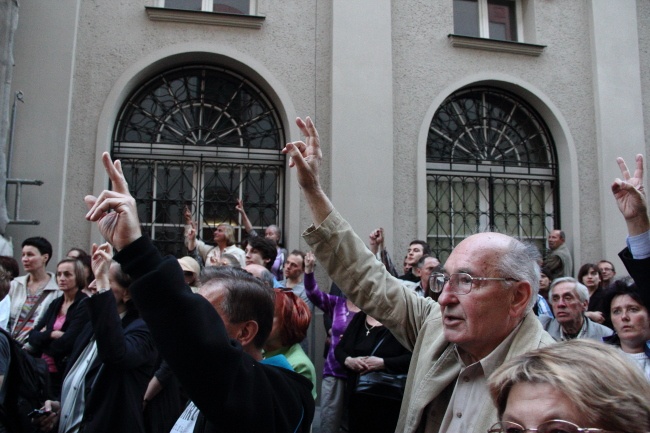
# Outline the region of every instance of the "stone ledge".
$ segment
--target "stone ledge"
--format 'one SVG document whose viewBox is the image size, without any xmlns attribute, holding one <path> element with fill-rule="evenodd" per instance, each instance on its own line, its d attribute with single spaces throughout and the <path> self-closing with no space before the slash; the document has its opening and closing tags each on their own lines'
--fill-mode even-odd
<svg viewBox="0 0 650 433">
<path fill-rule="evenodd" d="M 448 37 L 454 47 L 477 49 L 489 51 L 503 52 L 517 54 L 532 56 L 540 56 L 546 47 L 545 45 L 541 45 L 518 42 L 506 41 L 458 35 L 453 34 L 449 34 Z"/>
<path fill-rule="evenodd" d="M 215 12 L 198 11 L 166 8 L 162 7 L 145 6 L 146 12 L 150 20 L 154 21 L 175 22 L 210 25 L 224 26 L 259 29 L 265 20 L 265 16 L 259 15 L 244 15 Z"/>
</svg>

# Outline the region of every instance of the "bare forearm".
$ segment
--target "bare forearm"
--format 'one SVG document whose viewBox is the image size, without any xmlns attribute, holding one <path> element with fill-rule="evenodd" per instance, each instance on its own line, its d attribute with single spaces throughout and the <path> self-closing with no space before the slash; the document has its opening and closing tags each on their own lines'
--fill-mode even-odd
<svg viewBox="0 0 650 433">
<path fill-rule="evenodd" d="M 628 227 L 628 233 L 630 236 L 634 236 L 642 234 L 650 230 L 650 220 L 646 212 L 634 218 L 630 219 L 626 219 L 627 229 Z"/>
<path fill-rule="evenodd" d="M 317 226 L 321 224 L 333 210 L 333 206 L 330 200 L 319 185 L 318 187 L 311 189 L 303 189 L 303 193 L 306 201 L 309 207 L 314 225 Z"/>
</svg>

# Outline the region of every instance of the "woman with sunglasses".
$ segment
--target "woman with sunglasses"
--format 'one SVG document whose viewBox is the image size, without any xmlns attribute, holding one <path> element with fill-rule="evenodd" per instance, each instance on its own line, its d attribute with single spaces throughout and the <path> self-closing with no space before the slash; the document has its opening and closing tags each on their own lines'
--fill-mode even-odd
<svg viewBox="0 0 650 433">
<path fill-rule="evenodd" d="M 650 385 L 640 370 L 617 350 L 600 342 L 584 339 L 578 339 L 560 343 L 526 353 L 504 364 L 492 374 L 488 382 L 492 398 L 497 408 L 500 421 L 489 428 L 488 433 L 522 433 L 526 431 L 541 433 L 625 432 L 630 433 L 650 432 Z"/>
</svg>

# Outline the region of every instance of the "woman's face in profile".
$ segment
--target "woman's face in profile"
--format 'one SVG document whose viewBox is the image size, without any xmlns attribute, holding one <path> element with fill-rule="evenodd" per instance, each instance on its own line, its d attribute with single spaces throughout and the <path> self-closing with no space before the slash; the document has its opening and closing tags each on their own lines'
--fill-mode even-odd
<svg viewBox="0 0 650 433">
<path fill-rule="evenodd" d="M 501 420 L 517 423 L 527 429 L 536 429 L 540 424 L 552 420 L 562 420 L 570 422 L 582 427 L 597 427 L 599 426 L 584 425 L 584 420 L 579 416 L 576 408 L 567 396 L 549 384 L 543 383 L 530 383 L 522 382 L 514 385 L 509 393 L 505 410 Z"/>
</svg>

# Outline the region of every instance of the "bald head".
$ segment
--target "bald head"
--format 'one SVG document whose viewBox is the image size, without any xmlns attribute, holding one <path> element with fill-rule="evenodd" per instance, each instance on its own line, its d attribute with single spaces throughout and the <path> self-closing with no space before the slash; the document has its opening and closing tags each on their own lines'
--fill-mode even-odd
<svg viewBox="0 0 650 433">
<path fill-rule="evenodd" d="M 527 312 L 531 310 L 535 304 L 539 287 L 540 272 L 539 263 L 541 256 L 536 246 L 530 243 L 525 243 L 508 235 L 494 232 L 485 232 L 472 235 L 461 241 L 451 253 L 450 258 L 457 253 L 461 253 L 466 260 L 466 266 L 477 268 L 490 274 L 485 276 L 497 276 L 527 282 L 531 288 L 531 294 L 528 304 Z M 471 275 L 477 276 L 481 275 L 465 271 Z"/>
<path fill-rule="evenodd" d="M 469 237 L 458 244 L 450 254 L 444 266 L 445 273 L 457 276 L 446 283 L 438 299 L 443 317 L 443 331 L 447 340 L 458 345 L 467 361 L 475 362 L 491 353 L 510 333 L 521 321 L 534 304 L 536 292 L 539 282 L 539 267 L 535 259 L 539 254 L 534 246 L 529 246 L 509 236 L 497 233 L 480 233 Z"/>
<path fill-rule="evenodd" d="M 274 278 L 270 271 L 265 267 L 261 265 L 257 264 L 248 264 L 243 268 L 248 272 L 255 277 L 263 281 L 268 287 L 272 288 L 274 284 Z"/>
</svg>

